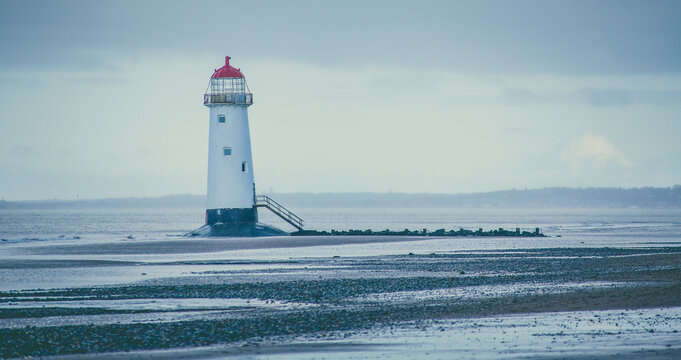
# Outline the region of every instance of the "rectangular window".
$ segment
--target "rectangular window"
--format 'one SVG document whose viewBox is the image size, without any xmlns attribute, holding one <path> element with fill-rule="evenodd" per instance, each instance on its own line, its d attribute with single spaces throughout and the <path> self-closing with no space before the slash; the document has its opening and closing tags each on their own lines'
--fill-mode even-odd
<svg viewBox="0 0 681 360">
<path fill-rule="evenodd" d="M 218 123 L 225 123 L 225 115 L 218 115 Z"/>
<path fill-rule="evenodd" d="M 242 172 L 247 172 L 248 170 L 247 166 L 247 162 L 242 162 Z"/>
<path fill-rule="evenodd" d="M 223 155 L 226 156 L 231 156 L 232 154 L 232 148 L 230 147 L 224 147 L 223 150 Z"/>
</svg>

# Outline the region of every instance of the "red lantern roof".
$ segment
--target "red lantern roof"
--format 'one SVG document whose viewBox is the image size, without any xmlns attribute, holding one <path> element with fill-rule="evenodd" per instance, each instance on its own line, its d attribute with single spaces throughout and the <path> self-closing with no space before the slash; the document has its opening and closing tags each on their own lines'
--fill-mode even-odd
<svg viewBox="0 0 681 360">
<path fill-rule="evenodd" d="M 244 78 L 244 76 L 239 69 L 232 67 L 229 63 L 231 57 L 227 56 L 225 58 L 225 64 L 222 68 L 215 70 L 215 71 L 211 78 Z"/>
</svg>

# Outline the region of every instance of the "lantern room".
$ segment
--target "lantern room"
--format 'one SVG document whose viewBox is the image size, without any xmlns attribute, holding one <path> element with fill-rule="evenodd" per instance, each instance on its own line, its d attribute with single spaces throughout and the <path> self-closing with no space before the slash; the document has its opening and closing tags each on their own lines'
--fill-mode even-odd
<svg viewBox="0 0 681 360">
<path fill-rule="evenodd" d="M 229 63 L 230 58 L 228 55 L 225 59 L 225 64 L 221 69 L 216 69 L 211 77 L 208 87 L 204 96 L 204 105 L 209 106 L 213 104 L 228 104 L 243 105 L 247 106 L 252 105 L 252 94 L 248 88 L 245 78 L 239 69 L 232 67 Z"/>
</svg>

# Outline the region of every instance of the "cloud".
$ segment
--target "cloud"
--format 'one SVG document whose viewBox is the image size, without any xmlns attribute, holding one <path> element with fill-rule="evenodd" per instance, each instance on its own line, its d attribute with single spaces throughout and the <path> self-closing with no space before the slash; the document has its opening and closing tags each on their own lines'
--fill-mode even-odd
<svg viewBox="0 0 681 360">
<path fill-rule="evenodd" d="M 13 156 L 20 157 L 29 157 L 37 155 L 38 153 L 35 149 L 30 146 L 23 144 L 13 146 L 10 150 L 10 154 Z"/>
<path fill-rule="evenodd" d="M 501 91 L 501 96 L 504 102 L 509 105 L 533 105 L 546 102 L 545 99 L 533 92 L 528 89 L 521 87 L 504 87 Z"/>
<path fill-rule="evenodd" d="M 507 133 L 522 134 L 527 133 L 531 130 L 529 128 L 520 126 L 509 126 L 502 128 L 502 133 Z"/>
<path fill-rule="evenodd" d="M 571 164 L 573 170 L 579 170 L 586 166 L 591 167 L 605 168 L 610 165 L 614 165 L 619 167 L 628 168 L 632 166 L 631 161 L 626 158 L 620 151 L 616 149 L 612 143 L 602 136 L 586 133 L 579 138 L 571 141 L 561 154 L 563 160 Z"/>
<path fill-rule="evenodd" d="M 678 73 L 681 69 L 681 48 L 675 34 L 681 24 L 681 2 L 673 0 L 656 1 L 654 7 L 637 1 L 602 2 L 508 1 L 436 1 L 422 2 L 389 0 L 349 3 L 342 1 L 317 2 L 305 0 L 240 2 L 216 0 L 196 1 L 179 0 L 170 2 L 161 0 L 43 1 L 0 1 L 0 67 L 28 70 L 48 68 L 96 69 L 107 64 L 91 54 L 92 50 L 127 54 L 145 52 L 179 54 L 220 51 L 251 57 L 313 62 L 321 65 L 338 64 L 353 66 L 357 64 L 409 66 L 413 69 L 442 68 L 467 72 L 592 74 L 611 73 Z M 239 14 L 229 18 L 229 29 L 248 29 L 247 36 L 213 37 L 205 34 L 222 34 L 225 30 L 224 22 L 206 20 L 205 14 L 233 14 L 237 3 Z"/>
<path fill-rule="evenodd" d="M 586 102 L 591 105 L 597 107 L 625 107 L 631 104 L 631 99 L 628 93 L 624 91 L 615 89 L 603 90 L 592 88 L 584 88 L 579 91 L 579 93 Z"/>
</svg>

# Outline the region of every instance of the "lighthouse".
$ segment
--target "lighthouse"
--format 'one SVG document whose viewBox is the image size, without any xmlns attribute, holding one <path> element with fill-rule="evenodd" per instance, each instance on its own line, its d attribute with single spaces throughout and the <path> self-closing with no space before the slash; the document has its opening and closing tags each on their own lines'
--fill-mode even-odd
<svg viewBox="0 0 681 360">
<path fill-rule="evenodd" d="M 256 196 L 248 116 L 248 109 L 253 103 L 253 96 L 247 85 L 245 77 L 241 70 L 230 65 L 230 57 L 226 56 L 224 66 L 214 71 L 204 95 L 204 105 L 209 108 L 209 127 L 207 183 L 205 225 L 190 234 L 205 236 L 261 236 L 284 235 L 288 233 L 276 228 L 258 222 L 257 207 L 266 207 L 298 229 L 302 229 L 302 220 L 267 196 Z"/>
</svg>

